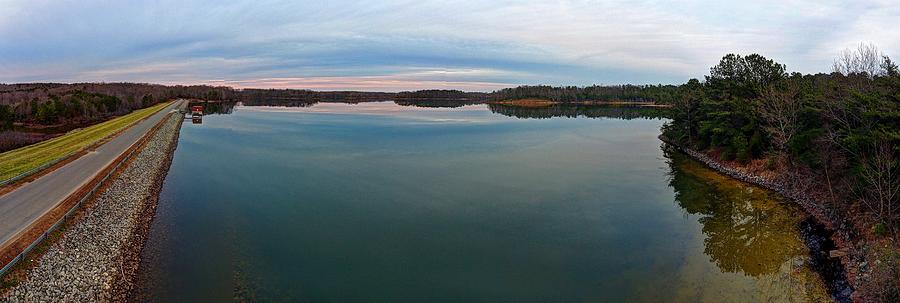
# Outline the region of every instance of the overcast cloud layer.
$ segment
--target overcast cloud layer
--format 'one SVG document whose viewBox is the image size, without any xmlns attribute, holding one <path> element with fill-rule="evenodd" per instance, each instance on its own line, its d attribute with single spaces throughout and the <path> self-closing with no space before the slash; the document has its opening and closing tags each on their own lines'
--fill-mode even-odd
<svg viewBox="0 0 900 303">
<path fill-rule="evenodd" d="M 0 82 L 35 82 L 132 81 L 171 84 L 218 84 L 239 87 L 309 88 L 323 90 L 351 89 L 393 91 L 424 88 L 450 88 L 485 91 L 521 84 L 565 84 L 569 85 L 682 83 L 691 78 L 701 78 L 725 53 L 759 53 L 788 65 L 789 71 L 828 72 L 833 58 L 843 49 L 871 41 L 891 56 L 900 53 L 900 5 L 894 1 L 685 1 L 678 3 L 664 1 L 236 1 L 221 5 L 220 1 L 72 1 L 0 0 Z"/>
</svg>

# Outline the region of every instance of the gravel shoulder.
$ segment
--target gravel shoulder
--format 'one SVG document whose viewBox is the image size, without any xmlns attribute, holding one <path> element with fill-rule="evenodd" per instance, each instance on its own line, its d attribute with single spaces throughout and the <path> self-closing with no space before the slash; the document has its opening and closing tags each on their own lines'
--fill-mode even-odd
<svg viewBox="0 0 900 303">
<path fill-rule="evenodd" d="M 61 238 L 54 242 L 38 260 L 36 265 L 27 270 L 26 279 L 0 296 L 0 301 L 9 302 L 95 302 L 124 301 L 133 287 L 141 250 L 148 228 L 153 216 L 161 185 L 169 168 L 183 118 L 181 114 L 172 114 L 145 145 L 137 156 L 108 184 L 103 192 L 96 196 L 90 206 L 82 210 L 80 218 L 69 224 Z"/>
</svg>

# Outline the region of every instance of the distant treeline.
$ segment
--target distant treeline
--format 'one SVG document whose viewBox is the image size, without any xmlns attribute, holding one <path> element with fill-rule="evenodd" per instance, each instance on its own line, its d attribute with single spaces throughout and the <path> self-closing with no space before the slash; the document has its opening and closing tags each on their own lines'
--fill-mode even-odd
<svg viewBox="0 0 900 303">
<path fill-rule="evenodd" d="M 342 91 L 317 91 L 302 89 L 245 89 L 238 92 L 239 98 L 245 105 L 256 106 L 308 106 L 320 102 L 331 102 L 352 103 L 382 101 L 392 101 L 396 93 L 374 92 Z"/>
<path fill-rule="evenodd" d="M 31 84 L 0 84 L 0 128 L 8 129 L 16 123 L 31 125 L 81 124 L 104 120 L 114 115 L 120 115 L 167 100 L 178 98 L 211 99 L 217 100 L 235 98 L 235 91 L 227 87 L 199 86 L 168 86 L 153 84 L 125 83 L 82 83 L 70 84 L 48 83 L 35 83 Z"/>
<path fill-rule="evenodd" d="M 559 87 L 540 85 L 536 86 L 521 86 L 514 88 L 507 88 L 496 91 L 490 94 L 491 99 L 496 101 L 524 99 L 536 99 L 547 100 L 564 103 L 573 103 L 591 101 L 618 101 L 660 103 L 669 103 L 678 98 L 679 87 L 674 85 L 622 85 L 600 86 L 596 85 L 584 87 L 571 86 Z"/>
<path fill-rule="evenodd" d="M 0 84 L 0 129 L 5 130 L 16 124 L 34 127 L 67 124 L 75 125 L 88 124 L 104 120 L 112 116 L 120 115 L 167 100 L 182 98 L 215 101 L 239 101 L 251 106 L 307 106 L 322 102 L 336 102 L 351 103 L 381 101 L 394 101 L 398 104 L 431 107 L 457 107 L 465 105 L 517 99 L 541 99 L 564 103 L 576 103 L 584 101 L 627 101 L 671 104 L 681 90 L 677 86 L 665 85 L 628 85 L 579 87 L 525 86 L 504 89 L 490 93 L 474 92 L 465 92 L 458 90 L 430 90 L 406 91 L 397 93 L 345 91 L 315 91 L 303 89 L 248 89 L 238 90 L 227 87 L 218 87 L 202 85 L 188 86 L 170 86 L 154 84 L 128 83 L 78 83 L 72 84 L 50 83 L 30 83 L 26 84 Z"/>
<path fill-rule="evenodd" d="M 445 107 L 450 108 L 483 103 L 489 100 L 490 98 L 488 93 L 474 92 L 465 92 L 458 90 L 421 90 L 417 91 L 406 91 L 398 93 L 393 97 L 396 104 L 404 106 L 431 107 Z"/>
<path fill-rule="evenodd" d="M 557 104 L 549 106 L 539 107 L 528 107 L 500 104 L 489 104 L 488 106 L 491 112 L 507 116 L 521 118 L 546 119 L 558 117 L 576 118 L 580 117 L 593 118 L 611 118 L 628 120 L 640 118 L 651 119 L 655 119 L 668 118 L 671 112 L 668 108 L 635 106 L 597 106 L 573 104 Z"/>
<path fill-rule="evenodd" d="M 250 89 L 236 90 L 229 87 L 218 87 L 201 85 L 193 86 L 169 86 L 153 84 L 127 83 L 81 83 L 71 84 L 49 83 L 34 83 L 32 84 L 0 84 L 0 130 L 7 130 L 15 124 L 36 127 L 65 124 L 88 124 L 104 120 L 110 117 L 129 113 L 134 110 L 147 107 L 163 101 L 180 98 L 214 101 L 227 101 L 242 102 L 247 105 L 290 106 L 307 106 L 320 102 L 338 102 L 351 103 L 394 100 L 398 93 L 341 91 L 325 92 L 297 89 Z"/>
<path fill-rule="evenodd" d="M 256 106 L 260 105 L 269 106 L 283 106 L 298 107 L 314 105 L 319 102 L 334 102 L 351 103 L 385 101 L 394 101 L 400 105 L 411 105 L 427 107 L 456 107 L 465 105 L 482 103 L 490 99 L 488 93 L 466 92 L 455 90 L 430 90 L 406 91 L 397 93 L 375 92 L 341 91 L 320 91 L 289 89 L 245 89 L 240 92 L 241 100 L 245 105 Z"/>
<path fill-rule="evenodd" d="M 405 91 L 397 93 L 394 97 L 394 100 L 417 100 L 421 99 L 428 100 L 446 100 L 469 101 L 477 102 L 478 101 L 486 101 L 490 99 L 490 94 L 478 92 L 465 92 L 458 90 L 439 90 L 433 89 L 431 90 Z"/>
<path fill-rule="evenodd" d="M 458 90 L 429 90 L 407 91 L 396 93 L 343 91 L 330 92 L 290 89 L 246 89 L 239 92 L 245 105 L 294 106 L 308 106 L 320 102 L 342 102 L 351 103 L 394 100 L 398 105 L 428 107 L 457 107 L 466 105 L 488 103 L 494 101 L 529 99 L 538 99 L 564 103 L 579 103 L 591 101 L 619 101 L 670 104 L 679 97 L 679 86 L 669 85 L 628 85 L 596 86 L 584 87 L 522 86 L 495 91 L 490 93 L 476 92 L 466 92 Z"/>
</svg>

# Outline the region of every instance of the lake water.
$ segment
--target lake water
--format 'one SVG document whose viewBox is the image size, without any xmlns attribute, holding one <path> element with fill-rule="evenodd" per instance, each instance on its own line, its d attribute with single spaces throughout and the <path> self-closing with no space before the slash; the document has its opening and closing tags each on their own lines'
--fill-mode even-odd
<svg viewBox="0 0 900 303">
<path fill-rule="evenodd" d="M 656 136 L 665 120 L 607 110 L 501 108 L 476 105 L 457 108 L 420 108 L 380 102 L 357 104 L 321 104 L 300 108 L 236 107 L 230 114 L 204 116 L 201 124 L 185 122 L 142 260 L 138 295 L 147 300 L 193 302 L 234 300 L 325 302 L 695 302 L 821 301 L 829 299 L 820 279 L 809 267 L 809 256 L 798 231 L 803 214 L 770 192 L 728 179 L 679 154 L 665 150 Z"/>
</svg>

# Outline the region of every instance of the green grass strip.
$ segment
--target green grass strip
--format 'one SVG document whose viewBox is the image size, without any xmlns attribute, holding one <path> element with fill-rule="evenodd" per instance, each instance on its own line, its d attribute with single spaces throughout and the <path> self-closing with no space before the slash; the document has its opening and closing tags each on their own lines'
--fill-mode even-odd
<svg viewBox="0 0 900 303">
<path fill-rule="evenodd" d="M 0 154 L 0 181 L 6 180 L 48 164 L 85 149 L 102 140 L 153 114 L 171 104 L 171 102 L 165 102 L 144 109 L 136 110 L 129 114 L 87 127 L 71 131 L 67 134 L 31 145 L 23 147 Z"/>
</svg>

